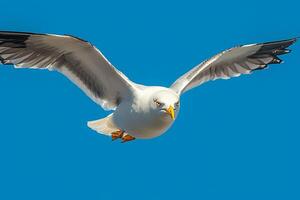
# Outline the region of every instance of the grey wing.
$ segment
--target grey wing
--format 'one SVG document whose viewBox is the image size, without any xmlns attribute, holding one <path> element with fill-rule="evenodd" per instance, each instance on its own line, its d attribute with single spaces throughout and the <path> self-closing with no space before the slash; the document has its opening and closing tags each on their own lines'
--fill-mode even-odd
<svg viewBox="0 0 300 200">
<path fill-rule="evenodd" d="M 228 79 L 232 77 L 236 77 L 242 74 L 248 74 L 255 70 L 263 69 L 267 67 L 268 64 L 278 64 L 283 61 L 277 56 L 291 52 L 286 48 L 296 42 L 296 38 L 293 39 L 285 40 L 265 43 L 255 44 L 246 45 L 233 48 L 226 50 L 203 62 L 179 78 L 171 87 L 175 91 L 180 94 L 185 92 L 210 80 L 223 79 Z"/>
<path fill-rule="evenodd" d="M 39 34 L 14 32 L 0 32 L 0 61 L 4 64 L 13 64 L 17 68 L 30 68 L 56 70 L 60 72 L 66 76 L 85 92 L 89 97 L 105 109 L 115 109 L 122 100 L 130 97 L 134 88 L 134 84 L 129 80 L 120 72 L 111 65 L 107 59 L 103 56 L 101 52 L 89 43 L 73 36 L 61 35 Z"/>
</svg>

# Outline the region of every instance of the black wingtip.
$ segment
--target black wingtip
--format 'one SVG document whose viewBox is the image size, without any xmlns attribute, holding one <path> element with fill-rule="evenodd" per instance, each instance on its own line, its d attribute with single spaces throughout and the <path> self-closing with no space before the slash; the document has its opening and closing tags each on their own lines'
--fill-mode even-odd
<svg viewBox="0 0 300 200">
<path fill-rule="evenodd" d="M 283 55 L 291 52 L 291 50 L 289 49 L 276 49 L 278 50 L 274 50 L 273 53 L 277 55 Z"/>
<path fill-rule="evenodd" d="M 266 47 L 280 48 L 281 49 L 286 48 L 290 46 L 296 42 L 298 38 L 297 37 L 293 38 L 284 40 L 281 40 L 269 42 L 262 43 L 260 44 Z"/>
<path fill-rule="evenodd" d="M 293 38 L 286 40 L 286 42 L 288 45 L 289 46 L 290 46 L 297 42 L 297 41 L 299 37 L 294 37 L 296 38 Z"/>
<path fill-rule="evenodd" d="M 30 36 L 29 34 L 25 33 L 12 32 L 4 31 L 0 31 L 0 46 L 5 47 L 20 48 L 24 48 L 26 46 L 25 42 Z"/>
<path fill-rule="evenodd" d="M 262 55 L 266 54 L 267 55 L 271 55 L 273 56 L 286 54 L 291 52 L 291 50 L 287 49 L 290 46 L 296 42 L 298 38 L 294 37 L 296 38 L 286 39 L 288 40 L 282 40 L 270 42 L 263 43 L 259 44 L 257 44 L 261 46 L 261 47 L 256 53 L 256 55 Z M 275 61 L 275 63 L 281 63 Z"/>
<path fill-rule="evenodd" d="M 291 45 L 297 42 L 297 41 L 300 37 L 294 37 L 296 38 L 291 38 L 290 41 L 291 41 Z"/>
</svg>

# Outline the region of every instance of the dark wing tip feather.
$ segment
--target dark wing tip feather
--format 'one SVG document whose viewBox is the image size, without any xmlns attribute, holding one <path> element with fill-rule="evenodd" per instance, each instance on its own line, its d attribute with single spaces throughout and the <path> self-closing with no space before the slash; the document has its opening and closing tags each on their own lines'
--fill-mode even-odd
<svg viewBox="0 0 300 200">
<path fill-rule="evenodd" d="M 46 34 L 39 34 L 27 32 L 23 32 L 5 31 L 0 31 L 0 48 L 4 48 L 4 50 L 1 50 L 0 54 L 0 62 L 3 64 L 14 64 L 9 61 L 10 60 L 4 59 L 1 55 L 2 54 L 6 54 L 8 49 L 17 49 L 26 48 L 26 42 L 30 36 L 35 35 L 48 35 Z"/>
<path fill-rule="evenodd" d="M 28 34 L 12 32 L 0 32 L 0 47 L 5 47 L 18 48 L 22 48 L 26 47 L 25 41 L 31 36 Z"/>
<path fill-rule="evenodd" d="M 32 34 L 26 33 L 13 32 L 5 31 L 0 31 L 0 48 L 2 47 L 10 49 L 11 48 L 26 48 L 26 41 L 30 36 Z M 8 61 L 9 60 L 4 59 L 0 54 L 0 62 L 3 64 L 13 64 Z M 3 51 L 0 52 L 3 53 Z"/>
<path fill-rule="evenodd" d="M 291 38 L 293 39 L 283 40 L 279 41 L 269 42 L 259 44 L 257 45 L 261 45 L 261 47 L 257 53 L 272 53 L 276 55 L 278 55 L 285 54 L 290 52 L 290 50 L 286 49 L 288 47 L 295 43 L 297 40 L 297 38 Z"/>
<path fill-rule="evenodd" d="M 276 49 L 278 50 L 274 50 L 274 53 L 277 55 L 283 55 L 291 52 L 291 50 L 289 49 Z"/>
<path fill-rule="evenodd" d="M 260 45 L 261 45 L 263 50 L 276 49 L 285 49 L 293 44 L 297 41 L 297 38 L 293 38 L 291 39 L 282 40 L 276 41 L 268 42 L 257 44 Z"/>
<path fill-rule="evenodd" d="M 49 35 L 47 34 L 42 34 L 27 32 L 23 32 L 5 31 L 0 31 L 0 48 L 1 46 L 4 47 L 21 48 L 25 48 L 26 46 L 26 44 L 25 43 L 28 38 L 33 35 Z M 9 46 L 6 46 L 7 45 Z"/>
<path fill-rule="evenodd" d="M 286 54 L 291 52 L 292 51 L 288 49 L 286 49 L 297 41 L 297 38 L 293 38 L 291 39 L 283 40 L 279 41 L 269 42 L 257 44 L 257 45 L 261 46 L 259 50 L 249 57 L 250 58 L 258 59 L 264 57 L 271 57 L 274 59 L 269 62 L 265 64 L 278 64 L 282 63 L 282 61 L 278 56 Z"/>
</svg>

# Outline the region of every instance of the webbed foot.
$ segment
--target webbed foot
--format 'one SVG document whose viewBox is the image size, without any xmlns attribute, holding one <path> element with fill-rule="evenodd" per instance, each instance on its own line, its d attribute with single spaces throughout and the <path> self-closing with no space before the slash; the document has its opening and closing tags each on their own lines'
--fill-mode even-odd
<svg viewBox="0 0 300 200">
<path fill-rule="evenodd" d="M 136 139 L 136 138 L 130 135 L 126 134 L 124 134 L 122 138 L 122 143 L 128 142 Z"/>
<path fill-rule="evenodd" d="M 111 132 L 112 141 L 117 140 L 115 139 L 123 138 L 124 132 L 125 131 L 119 130 L 117 131 L 116 131 L 112 133 Z"/>
</svg>

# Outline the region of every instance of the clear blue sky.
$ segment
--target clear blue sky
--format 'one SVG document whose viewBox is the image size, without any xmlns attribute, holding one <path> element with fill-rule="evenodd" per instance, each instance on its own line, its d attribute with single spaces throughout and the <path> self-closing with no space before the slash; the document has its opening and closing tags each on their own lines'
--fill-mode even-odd
<svg viewBox="0 0 300 200">
<path fill-rule="evenodd" d="M 140 200 L 183 199 L 228 199 L 232 200 L 249 199 L 299 199 L 300 176 L 299 172 L 300 134 L 299 122 L 300 104 L 299 86 L 300 62 L 300 43 L 292 46 L 293 52 L 284 57 L 285 63 L 250 75 L 225 81 L 216 81 L 207 83 L 183 96 L 181 112 L 175 124 L 164 136 L 151 140 L 141 140 L 126 144 L 120 144 L 94 132 L 86 126 L 86 121 L 103 117 L 108 114 L 90 100 L 76 87 L 63 76 L 54 72 L 27 70 L 15 70 L 5 66 L 0 66 L 0 160 L 0 199 L 28 199 L 32 200 L 49 199 L 103 199 L 107 200 L 120 199 Z M 48 1 L 1 1 L 0 30 L 6 30 L 64 34 L 71 34 L 89 41 L 98 47 L 111 62 L 131 79 L 139 83 L 168 86 L 179 76 L 203 60 L 225 49 L 236 45 L 290 38 L 300 35 L 299 12 L 299 3 L 290 0 L 280 1 L 269 1 L 253 0 L 246 3 L 239 1 L 184 1 L 180 2 L 168 1 L 70 1 L 54 0 Z"/>
</svg>

